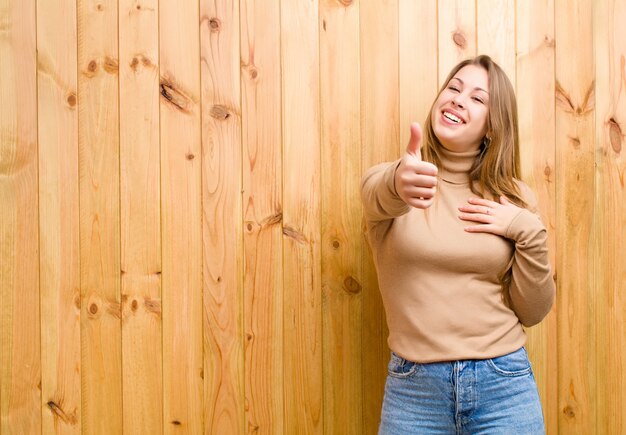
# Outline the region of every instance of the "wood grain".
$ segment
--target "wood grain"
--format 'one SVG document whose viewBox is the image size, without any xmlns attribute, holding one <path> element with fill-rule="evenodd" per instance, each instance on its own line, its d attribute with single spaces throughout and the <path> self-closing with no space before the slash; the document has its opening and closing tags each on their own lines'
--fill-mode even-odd
<svg viewBox="0 0 626 435">
<path fill-rule="evenodd" d="M 488 54 L 504 71 L 515 88 L 516 81 L 516 0 L 477 0 L 476 5 L 476 30 L 477 54 Z"/>
<path fill-rule="evenodd" d="M 399 157 L 399 65 L 398 0 L 388 1 L 363 1 L 360 6 L 360 36 L 361 46 L 360 53 L 361 83 L 361 155 L 363 171 L 378 163 L 394 160 Z M 390 355 L 387 345 L 388 332 L 375 269 L 370 251 L 363 256 L 363 322 L 361 332 L 362 339 L 363 407 L 363 433 L 372 434 L 377 433 L 379 423 L 388 363 Z M 365 231 L 362 231 L 363 242 L 366 247 Z"/>
<path fill-rule="evenodd" d="M 35 0 L 15 2 L 4 0 L 0 2 L 0 235 L 0 430 L 4 434 L 19 433 L 35 433 L 41 431 L 41 375 L 39 287 L 38 174 L 37 113 L 36 32 Z"/>
<path fill-rule="evenodd" d="M 362 434 L 362 351 L 361 333 L 362 317 L 362 255 L 364 248 L 360 234 L 361 214 L 359 188 L 361 175 L 360 96 L 359 63 L 359 2 L 344 4 L 328 0 L 320 3 L 320 78 L 321 100 L 321 174 L 322 243 L 321 247 L 322 269 L 324 383 L 324 433 Z"/>
<path fill-rule="evenodd" d="M 280 2 L 276 0 L 263 2 L 246 0 L 241 2 L 241 63 L 242 109 L 244 248 L 244 296 L 246 427 L 247 432 L 263 434 L 283 434 L 286 403 L 284 399 L 284 384 L 292 380 L 284 377 L 283 302 L 284 298 L 282 232 L 283 213 L 282 200 L 282 147 L 281 114 L 277 109 L 282 105 L 280 59 Z"/>
<path fill-rule="evenodd" d="M 593 234 L 594 240 L 593 252 L 594 286 L 597 292 L 596 314 L 595 319 L 596 325 L 597 361 L 595 373 L 590 374 L 596 379 L 596 416 L 595 433 L 626 433 L 626 380 L 624 376 L 624 362 L 626 358 L 626 273 L 624 228 L 626 228 L 626 191 L 624 187 L 624 175 L 626 168 L 626 161 L 624 157 L 624 136 L 626 116 L 626 97 L 623 92 L 626 75 L 626 44 L 624 40 L 624 23 L 626 19 L 626 1 L 604 0 L 594 3 L 594 38 L 596 75 L 599 79 L 596 86 L 595 146 L 595 175 L 596 179 Z"/>
<path fill-rule="evenodd" d="M 119 176 L 119 131 L 117 1 L 100 2 L 81 0 L 77 3 L 79 128 L 80 230 L 81 311 L 82 431 L 92 434 L 120 433 L 122 429 L 122 375 L 121 352 Z"/>
<path fill-rule="evenodd" d="M 42 410 L 42 434 L 81 434 L 80 262 L 79 237 L 78 121 L 76 27 L 76 1 L 64 1 L 59 3 L 37 2 L 37 75 L 39 158 L 39 204 L 41 320 Z"/>
<path fill-rule="evenodd" d="M 319 97 L 320 87 L 319 62 L 319 12 L 317 2 L 281 2 L 281 43 L 283 143 L 283 268 L 284 289 L 284 371 L 286 403 L 284 433 L 319 434 L 323 432 L 322 311 L 320 238 L 320 113 Z"/>
<path fill-rule="evenodd" d="M 242 153 L 241 148 L 241 132 L 239 10 L 238 2 L 223 0 L 203 0 L 200 5 L 201 69 L 202 95 L 202 200 L 203 229 L 204 361 L 205 368 L 204 385 L 204 431 L 210 433 L 244 433 L 244 380 L 243 329 L 243 266 L 241 184 Z"/>
<path fill-rule="evenodd" d="M 203 306 L 202 268 L 203 264 L 202 227 L 202 178 L 200 84 L 199 7 L 198 0 L 181 3 L 172 0 L 159 1 L 160 110 L 161 171 L 162 309 L 163 335 L 163 430 L 165 434 L 178 433 L 199 434 L 204 432 L 203 413 L 204 409 Z"/>
<path fill-rule="evenodd" d="M 559 433 L 595 433 L 595 403 L 596 325 L 594 321 L 596 290 L 593 285 L 593 262 L 592 256 L 593 241 L 591 233 L 594 202 L 594 146 L 595 80 L 593 64 L 592 2 L 586 0 L 568 1 L 556 0 L 555 10 L 560 12 L 555 17 L 556 55 L 556 82 L 555 87 L 556 109 L 556 153 L 557 253 L 557 277 L 558 335 Z"/>
<path fill-rule="evenodd" d="M 554 4 L 554 0 L 537 0 L 528 2 L 517 2 L 516 33 L 517 54 L 516 91 L 518 103 L 520 142 L 520 156 L 522 164 L 522 178 L 531 188 L 537 196 L 542 219 L 548 230 L 548 248 L 553 271 L 556 260 L 555 141 L 555 116 L 554 97 L 555 79 Z M 555 305 L 551 312 L 541 324 L 526 330 L 528 337 L 527 347 L 542 402 L 547 434 L 558 434 L 557 411 L 558 407 L 557 394 L 557 318 Z"/>
<path fill-rule="evenodd" d="M 410 136 L 410 122 L 418 122 L 424 128 L 426 118 L 438 93 L 437 46 L 433 41 L 437 41 L 437 21 L 433 19 L 437 14 L 437 2 L 416 2 L 412 0 L 399 0 L 399 68 L 400 134 L 400 153 L 405 152 Z"/>
<path fill-rule="evenodd" d="M 161 327 L 161 259 L 159 98 L 158 0 L 145 0 L 138 4 L 135 0 L 121 0 L 119 4 L 120 96 L 120 205 L 121 227 L 122 354 L 123 374 L 123 431 L 129 434 L 154 434 L 163 432 L 162 340 Z"/>
<path fill-rule="evenodd" d="M 476 8 L 475 2 L 470 2 L 463 0 L 439 0 L 438 3 L 438 78 L 438 85 L 441 87 L 452 68 L 461 61 L 467 58 L 472 57 L 477 55 L 477 37 Z"/>
</svg>

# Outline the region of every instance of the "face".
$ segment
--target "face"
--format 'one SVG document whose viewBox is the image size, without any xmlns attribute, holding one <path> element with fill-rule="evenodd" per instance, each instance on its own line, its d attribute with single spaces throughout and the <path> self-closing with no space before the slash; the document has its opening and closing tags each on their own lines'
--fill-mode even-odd
<svg viewBox="0 0 626 435">
<path fill-rule="evenodd" d="M 433 106 L 431 114 L 432 126 L 435 134 L 441 143 L 446 149 L 457 152 L 469 151 L 478 149 L 486 133 L 489 102 L 489 80 L 487 72 L 484 68 L 476 65 L 467 65 L 456 73 L 439 95 Z"/>
</svg>

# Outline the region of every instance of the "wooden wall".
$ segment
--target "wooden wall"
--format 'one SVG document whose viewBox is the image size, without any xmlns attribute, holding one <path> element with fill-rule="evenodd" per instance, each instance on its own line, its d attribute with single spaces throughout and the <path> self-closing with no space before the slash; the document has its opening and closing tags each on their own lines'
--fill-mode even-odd
<svg viewBox="0 0 626 435">
<path fill-rule="evenodd" d="M 385 321 L 371 259 L 362 228 L 358 181 L 368 166 L 398 157 L 408 141 L 410 120 L 423 122 L 442 79 L 457 61 L 482 52 L 490 55 L 503 66 L 516 87 L 519 103 L 524 177 L 539 195 L 558 285 L 557 303 L 546 321 L 528 331 L 530 353 L 543 402 L 548 434 L 626 434 L 626 208 L 624 130 L 626 119 L 626 0 L 183 0 L 0 0 L 0 434 L 246 434 L 374 434 L 377 428 L 388 357 Z"/>
</svg>

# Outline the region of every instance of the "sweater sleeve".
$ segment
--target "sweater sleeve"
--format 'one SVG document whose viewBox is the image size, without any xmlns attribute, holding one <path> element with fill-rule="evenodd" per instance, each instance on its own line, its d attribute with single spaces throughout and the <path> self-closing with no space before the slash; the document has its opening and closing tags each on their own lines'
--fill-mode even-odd
<svg viewBox="0 0 626 435">
<path fill-rule="evenodd" d="M 506 232 L 506 237 L 514 241 L 515 247 L 512 269 L 512 278 L 509 290 L 511 303 L 511 307 L 524 326 L 529 327 L 539 323 L 549 312 L 553 304 L 555 296 L 555 286 L 549 260 L 547 245 L 547 232 L 537 212 L 537 202 L 535 196 L 525 184 L 520 183 L 523 195 L 528 205 L 528 209 L 524 209 L 514 218 Z"/>
<path fill-rule="evenodd" d="M 367 170 L 362 179 L 361 184 L 361 194 L 363 205 L 363 211 L 365 218 L 368 222 L 373 223 L 395 218 L 409 212 L 409 207 L 398 195 L 395 189 L 395 171 L 400 163 L 400 159 L 393 162 L 382 163 Z"/>
</svg>

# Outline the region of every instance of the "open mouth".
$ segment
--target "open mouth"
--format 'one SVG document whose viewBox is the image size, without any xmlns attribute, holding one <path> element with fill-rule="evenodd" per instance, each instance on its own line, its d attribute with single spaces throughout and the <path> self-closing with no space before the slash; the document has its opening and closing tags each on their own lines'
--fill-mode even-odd
<svg viewBox="0 0 626 435">
<path fill-rule="evenodd" d="M 464 122 L 463 120 L 454 114 L 450 112 L 446 111 L 443 111 L 442 115 L 448 120 L 456 124 L 463 124 Z"/>
</svg>

